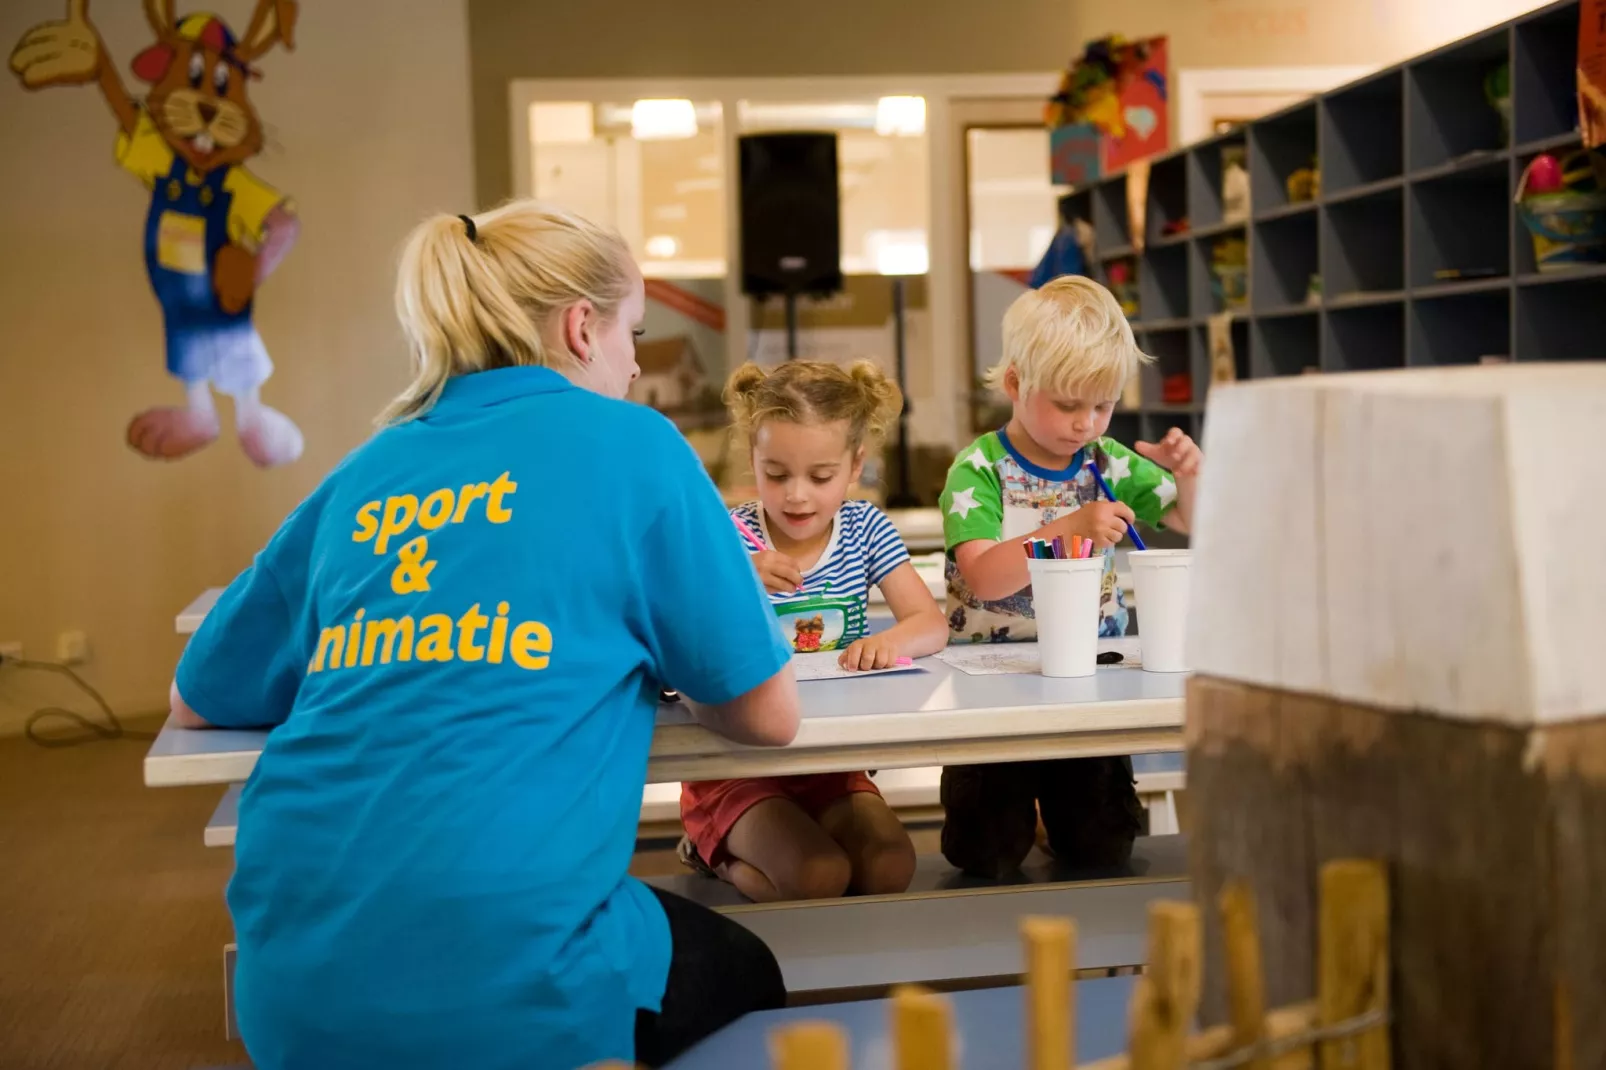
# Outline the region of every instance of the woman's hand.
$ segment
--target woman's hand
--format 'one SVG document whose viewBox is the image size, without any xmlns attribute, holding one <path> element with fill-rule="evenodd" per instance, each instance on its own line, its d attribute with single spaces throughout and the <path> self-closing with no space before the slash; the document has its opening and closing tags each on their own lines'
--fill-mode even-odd
<svg viewBox="0 0 1606 1070">
<path fill-rule="evenodd" d="M 766 589 L 773 594 L 793 594 L 800 590 L 802 582 L 802 574 L 791 557 L 774 550 L 764 550 L 753 554 L 751 558 L 753 565 Z"/>
<path fill-rule="evenodd" d="M 855 671 L 889 668 L 895 664 L 899 656 L 898 644 L 888 631 L 869 635 L 853 642 L 839 657 L 839 665 L 846 670 Z"/>
</svg>

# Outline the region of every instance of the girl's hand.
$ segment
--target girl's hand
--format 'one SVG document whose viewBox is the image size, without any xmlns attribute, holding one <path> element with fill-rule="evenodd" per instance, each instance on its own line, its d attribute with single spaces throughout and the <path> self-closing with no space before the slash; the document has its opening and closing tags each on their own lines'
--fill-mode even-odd
<svg viewBox="0 0 1606 1070">
<path fill-rule="evenodd" d="M 1190 478 L 1198 475 L 1202 462 L 1202 451 L 1192 438 L 1179 428 L 1172 427 L 1157 445 L 1141 441 L 1135 443 L 1135 449 L 1141 455 L 1170 471 L 1179 478 Z"/>
<path fill-rule="evenodd" d="M 794 594 L 801 588 L 802 576 L 794 561 L 786 555 L 774 550 L 764 550 L 754 553 L 751 557 L 752 563 L 767 591 L 776 594 Z"/>
<path fill-rule="evenodd" d="M 839 656 L 839 665 L 846 670 L 855 671 L 888 668 L 895 664 L 899 655 L 897 644 L 885 631 L 856 640 Z"/>
</svg>

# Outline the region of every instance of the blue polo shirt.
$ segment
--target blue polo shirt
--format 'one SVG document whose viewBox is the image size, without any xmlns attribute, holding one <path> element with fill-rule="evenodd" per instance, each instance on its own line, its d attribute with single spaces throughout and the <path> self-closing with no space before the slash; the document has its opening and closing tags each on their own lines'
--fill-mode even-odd
<svg viewBox="0 0 1606 1070">
<path fill-rule="evenodd" d="M 658 1010 L 672 948 L 665 918 L 651 891 L 628 875 L 660 683 L 707 703 L 724 702 L 764 682 L 788 662 L 768 600 L 697 457 L 669 421 L 648 409 L 585 392 L 545 368 L 509 368 L 454 378 L 426 417 L 383 431 L 347 458 L 293 514 L 209 614 L 178 666 L 177 687 L 192 708 L 215 726 L 273 728 L 242 798 L 229 905 L 238 935 L 238 1024 L 256 1068 L 569 1068 L 632 1055 L 636 1009 Z"/>
</svg>

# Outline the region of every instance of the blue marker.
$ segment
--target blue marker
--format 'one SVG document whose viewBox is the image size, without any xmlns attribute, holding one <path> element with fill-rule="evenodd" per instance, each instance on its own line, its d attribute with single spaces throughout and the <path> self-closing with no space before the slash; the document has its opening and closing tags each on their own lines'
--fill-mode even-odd
<svg viewBox="0 0 1606 1070">
<path fill-rule="evenodd" d="M 1104 480 L 1095 462 L 1091 458 L 1087 463 L 1087 467 L 1091 472 L 1100 492 L 1113 502 L 1118 500 Z M 1147 548 L 1137 531 L 1134 524 L 1129 524 L 1127 530 L 1132 542 L 1137 550 L 1144 552 Z"/>
</svg>

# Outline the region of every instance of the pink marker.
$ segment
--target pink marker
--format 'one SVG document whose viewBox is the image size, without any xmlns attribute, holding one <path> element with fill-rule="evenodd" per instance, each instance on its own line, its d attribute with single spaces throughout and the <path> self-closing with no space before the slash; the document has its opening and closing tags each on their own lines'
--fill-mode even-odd
<svg viewBox="0 0 1606 1070">
<path fill-rule="evenodd" d="M 766 547 L 758 535 L 737 515 L 731 513 L 731 519 L 739 531 L 753 547 L 757 551 L 764 551 Z"/>
<path fill-rule="evenodd" d="M 909 657 L 898 657 L 894 664 L 901 667 L 912 666 L 913 662 L 913 659 Z"/>
</svg>

